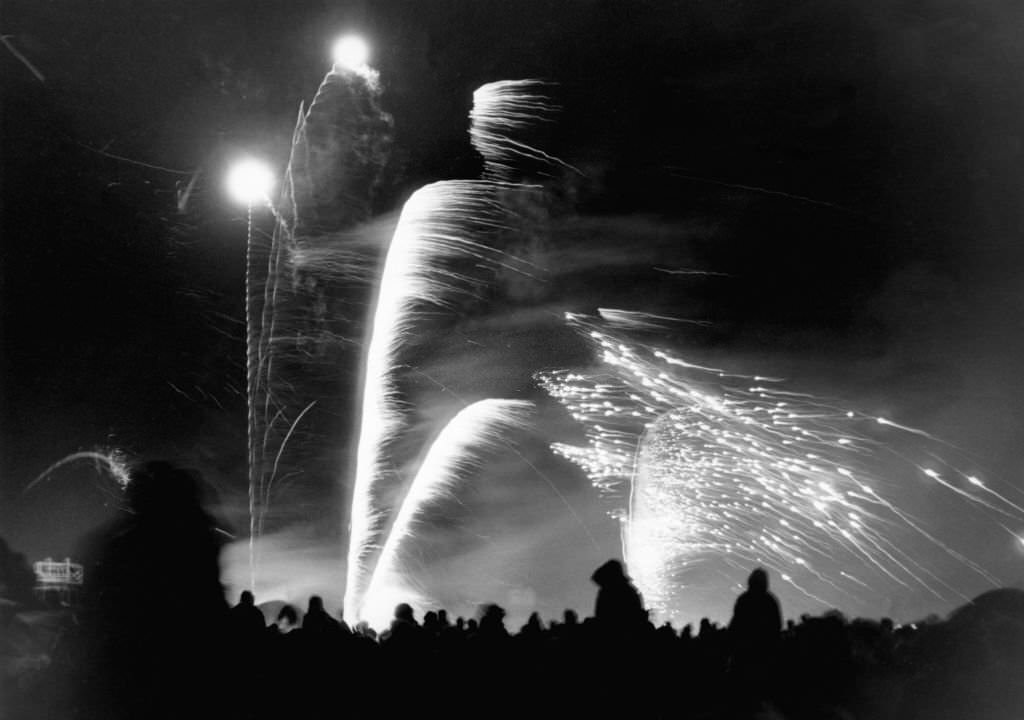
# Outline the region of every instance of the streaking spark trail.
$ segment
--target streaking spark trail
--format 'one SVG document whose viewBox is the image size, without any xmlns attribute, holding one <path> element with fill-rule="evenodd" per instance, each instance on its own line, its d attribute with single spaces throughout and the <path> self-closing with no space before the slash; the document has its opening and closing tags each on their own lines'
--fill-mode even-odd
<svg viewBox="0 0 1024 720">
<path fill-rule="evenodd" d="M 875 586 L 921 588 L 937 597 L 962 596 L 955 586 L 908 550 L 901 539 L 910 534 L 934 546 L 986 583 L 999 584 L 986 570 L 929 529 L 924 521 L 891 500 L 894 484 L 906 478 L 888 476 L 895 466 L 906 476 L 933 483 L 979 509 L 1019 528 L 1024 514 L 1021 507 L 977 477 L 965 474 L 930 451 L 931 465 L 916 464 L 894 449 L 904 436 L 939 447 L 940 443 L 923 431 L 853 411 L 814 396 L 788 390 L 778 378 L 743 375 L 687 361 L 663 350 L 629 342 L 604 329 L 599 319 L 568 314 L 569 323 L 592 341 L 602 364 L 602 372 L 558 371 L 538 374 L 539 383 L 585 427 L 586 446 L 555 444 L 553 450 L 581 467 L 599 490 L 619 500 L 615 514 L 621 520 L 623 555 L 649 606 L 670 615 L 693 569 L 711 563 L 739 581 L 754 564 L 770 568 L 785 583 L 814 602 L 824 605 L 863 598 Z"/>
<path fill-rule="evenodd" d="M 415 192 L 403 208 L 386 255 L 371 321 L 365 358 L 361 413 L 349 518 L 344 611 L 349 618 L 360 618 L 374 577 L 373 555 L 380 546 L 381 523 L 385 513 L 377 498 L 381 488 L 395 482 L 389 447 L 402 433 L 402 405 L 396 389 L 401 366 L 400 352 L 412 335 L 418 315 L 424 307 L 444 307 L 453 295 L 473 289 L 474 280 L 455 269 L 460 260 L 493 267 L 502 262 L 501 252 L 478 240 L 481 236 L 504 228 L 499 190 L 512 190 L 522 186 L 490 180 L 464 180 L 433 183 Z M 491 425 L 515 424 L 521 410 L 513 404 L 489 401 L 497 404 L 472 406 L 452 420 L 468 442 L 455 443 L 445 431 L 437 438 L 398 513 L 391 535 L 383 540 L 381 576 L 393 576 L 396 544 L 410 533 L 410 523 L 424 499 L 446 483 L 435 464 L 458 467 L 458 458 L 437 459 L 437 453 L 470 452 L 475 437 L 485 442 Z M 475 108 L 470 133 L 474 145 L 485 159 L 485 177 L 502 177 L 512 154 L 530 152 L 532 157 L 548 157 L 511 137 L 541 105 L 537 95 L 518 93 L 518 89 L 535 87 L 532 81 L 506 81 L 481 87 L 473 97 L 484 109 Z M 379 587 L 384 580 L 376 580 L 376 606 L 381 605 Z"/>
</svg>

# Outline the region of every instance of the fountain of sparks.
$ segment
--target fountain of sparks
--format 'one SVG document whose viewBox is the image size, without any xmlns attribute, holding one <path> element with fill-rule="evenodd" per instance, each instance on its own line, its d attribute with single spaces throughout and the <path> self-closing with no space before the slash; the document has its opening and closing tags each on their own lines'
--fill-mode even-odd
<svg viewBox="0 0 1024 720">
<path fill-rule="evenodd" d="M 370 568 L 383 516 L 374 493 L 394 480 L 388 449 L 401 430 L 401 406 L 395 389 L 400 367 L 397 357 L 410 336 L 420 307 L 445 305 L 453 294 L 472 288 L 472 280 L 451 270 L 453 260 L 470 259 L 475 263 L 494 266 L 503 260 L 500 252 L 476 240 L 480 235 L 505 228 L 500 192 L 522 187 L 506 180 L 515 157 L 547 158 L 543 153 L 511 138 L 511 133 L 522 129 L 530 115 L 541 120 L 551 109 L 535 91 L 541 85 L 533 81 L 504 81 L 483 86 L 475 92 L 470 133 L 474 146 L 485 160 L 484 176 L 503 180 L 469 180 L 437 182 L 416 192 L 404 206 L 386 256 L 370 330 L 365 362 L 362 407 L 349 524 L 349 542 L 344 610 L 347 617 L 361 618 L 370 587 L 380 596 L 380 587 L 393 576 L 395 546 L 388 537 L 375 570 Z M 427 453 L 424 467 L 428 472 L 422 481 L 415 479 L 400 510 L 391 532 L 399 540 L 408 533 L 406 522 L 419 512 L 420 498 L 428 498 L 433 492 L 421 492 L 431 486 L 444 487 L 446 472 L 431 472 L 434 462 L 440 467 L 459 464 L 454 458 L 434 461 L 436 453 L 468 452 L 470 445 L 453 443 L 446 428 Z M 504 401 L 490 400 L 488 406 L 472 406 L 452 420 L 464 437 L 488 442 L 492 427 L 518 425 L 521 408 Z"/>
<path fill-rule="evenodd" d="M 739 578 L 756 563 L 774 570 L 783 581 L 810 599 L 827 605 L 836 598 L 856 599 L 876 578 L 909 590 L 913 585 L 941 598 L 945 592 L 964 597 L 904 547 L 897 537 L 910 531 L 994 585 L 999 583 L 983 567 L 965 556 L 892 500 L 879 471 L 891 461 L 902 462 L 904 471 L 937 484 L 970 504 L 1019 524 L 1024 518 L 1024 509 L 984 481 L 938 459 L 928 466 L 911 463 L 877 437 L 879 427 L 935 445 L 939 442 L 925 432 L 852 411 L 807 394 L 787 390 L 778 378 L 741 375 L 687 361 L 663 350 L 629 342 L 604 329 L 597 319 L 569 314 L 568 322 L 592 341 L 604 367 L 598 375 L 561 371 L 538 374 L 539 383 L 585 427 L 587 446 L 553 444 L 553 450 L 581 467 L 598 489 L 621 500 L 616 516 L 621 520 L 623 555 L 650 607 L 670 615 L 689 571 L 709 562 L 725 564 Z"/>
</svg>

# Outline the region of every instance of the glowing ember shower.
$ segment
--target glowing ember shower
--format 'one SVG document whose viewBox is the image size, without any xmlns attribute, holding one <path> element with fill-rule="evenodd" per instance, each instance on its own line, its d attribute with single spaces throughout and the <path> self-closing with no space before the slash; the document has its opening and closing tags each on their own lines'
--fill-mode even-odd
<svg viewBox="0 0 1024 720">
<path fill-rule="evenodd" d="M 912 464 L 892 447 L 908 440 L 937 444 L 927 433 L 842 408 L 808 394 L 785 390 L 778 378 L 741 375 L 687 361 L 662 350 L 634 344 L 605 331 L 596 319 L 570 314 L 569 322 L 592 339 L 603 367 L 599 374 L 556 372 L 539 375 L 540 384 L 585 426 L 588 446 L 553 445 L 554 450 L 582 467 L 598 489 L 619 498 L 624 558 L 650 605 L 668 614 L 690 570 L 711 563 L 739 576 L 756 563 L 770 568 L 801 595 L 826 605 L 841 597 L 847 600 L 883 586 L 919 587 L 938 597 L 962 594 L 916 556 L 902 540 L 910 533 L 994 585 L 998 581 L 891 499 L 899 490 L 883 479 L 893 471 L 934 482 L 985 513 L 1001 515 L 1019 526 L 1024 516 L 1021 508 L 984 482 L 939 459 L 930 447 L 931 466 Z"/>
</svg>

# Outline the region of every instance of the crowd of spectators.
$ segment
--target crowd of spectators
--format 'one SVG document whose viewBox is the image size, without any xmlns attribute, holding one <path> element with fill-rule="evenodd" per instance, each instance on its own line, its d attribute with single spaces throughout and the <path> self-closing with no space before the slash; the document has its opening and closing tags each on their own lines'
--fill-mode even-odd
<svg viewBox="0 0 1024 720">
<path fill-rule="evenodd" d="M 232 608 L 223 599 L 217 571 L 217 542 L 188 474 L 168 466 L 152 466 L 134 479 L 130 499 L 134 511 L 98 535 L 83 606 L 53 626 L 44 662 L 19 663 L 19 639 L 30 635 L 13 603 L 2 604 L 0 718 L 221 718 L 460 717 L 771 718 L 925 718 L 1018 719 L 1024 717 L 1024 591 L 1004 589 L 988 592 L 941 620 L 898 626 L 887 620 L 849 620 L 837 611 L 786 622 L 763 569 L 754 568 L 726 626 L 703 619 L 697 627 L 655 626 L 621 563 L 611 559 L 591 575 L 598 591 L 592 616 L 581 619 L 571 610 L 547 622 L 534 613 L 521 628 L 509 628 L 503 608 L 487 604 L 472 618 L 452 618 L 442 609 L 418 616 L 408 604 L 397 605 L 390 627 L 379 634 L 363 623 L 352 627 L 314 595 L 303 612 L 287 605 L 268 618 L 246 591 Z M 167 563 L 170 573 L 145 573 L 153 561 Z"/>
</svg>

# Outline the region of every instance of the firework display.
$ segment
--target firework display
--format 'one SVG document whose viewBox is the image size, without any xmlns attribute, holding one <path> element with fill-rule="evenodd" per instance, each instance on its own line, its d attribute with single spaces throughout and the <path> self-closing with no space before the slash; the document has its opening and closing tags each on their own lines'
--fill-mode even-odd
<svg viewBox="0 0 1024 720">
<path fill-rule="evenodd" d="M 916 586 L 937 597 L 962 596 L 959 590 L 909 551 L 900 539 L 911 533 L 934 545 L 987 583 L 998 584 L 995 578 L 892 499 L 892 481 L 882 474 L 893 466 L 931 482 L 980 509 L 1017 524 L 1024 515 L 1020 506 L 979 478 L 930 453 L 932 465 L 915 464 L 893 448 L 905 435 L 937 447 L 940 443 L 925 432 L 878 417 L 867 416 L 812 395 L 789 390 L 779 378 L 744 375 L 689 362 L 667 351 L 627 341 L 596 318 L 570 314 L 567 322 L 591 340 L 602 364 L 599 372 L 554 371 L 538 374 L 539 383 L 585 427 L 587 445 L 553 444 L 553 450 L 583 468 L 597 489 L 618 500 L 614 512 L 621 521 L 624 558 L 650 606 L 670 615 L 693 570 L 712 564 L 739 578 L 755 563 L 768 567 L 797 592 L 822 605 L 854 602 L 876 589 Z"/>
</svg>

